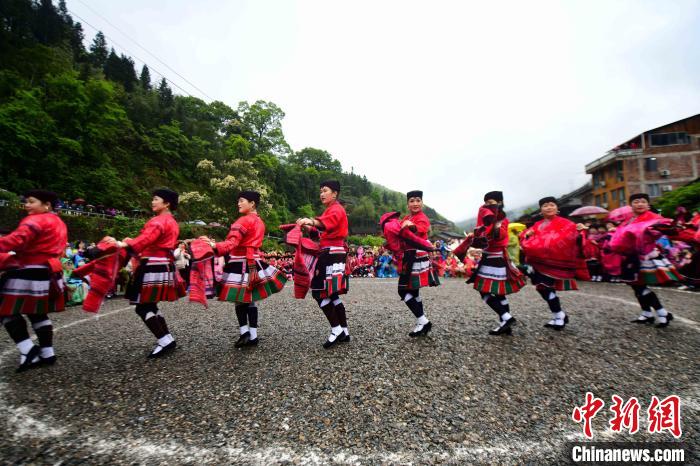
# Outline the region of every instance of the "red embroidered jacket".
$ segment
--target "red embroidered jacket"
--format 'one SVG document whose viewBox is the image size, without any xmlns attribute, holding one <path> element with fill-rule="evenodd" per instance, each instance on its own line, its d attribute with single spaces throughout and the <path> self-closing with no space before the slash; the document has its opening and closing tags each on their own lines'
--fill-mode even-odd
<svg viewBox="0 0 700 466">
<path fill-rule="evenodd" d="M 411 221 L 415 227 L 407 227 L 413 231 L 419 238 L 427 240 L 428 238 L 428 234 L 431 225 L 428 217 L 421 211 L 415 214 L 410 214 L 405 216 L 401 221 L 402 225 L 405 220 Z"/>
<path fill-rule="evenodd" d="M 508 244 L 508 224 L 509 222 L 504 213 L 499 210 L 494 206 L 487 206 L 485 205 L 479 208 L 475 233 L 475 238 L 482 237 L 487 239 L 488 245 L 484 250 L 488 252 L 499 252 L 505 249 Z M 500 222 L 500 228 L 495 228 L 497 222 Z"/>
<path fill-rule="evenodd" d="M 137 237 L 132 239 L 128 239 L 126 243 L 133 252 L 142 257 L 171 257 L 172 253 L 176 246 L 179 233 L 179 226 L 171 214 L 162 214 L 151 218 L 145 225 Z"/>
<path fill-rule="evenodd" d="M 259 253 L 259 249 L 262 245 L 265 232 L 265 227 L 264 223 L 260 218 L 257 213 L 252 212 L 239 218 L 231 225 L 230 230 L 225 240 L 216 244 L 215 248 L 218 255 L 223 255 L 228 254 L 252 258 L 254 254 Z"/>
<path fill-rule="evenodd" d="M 0 252 L 7 252 L 12 251 L 16 252 L 16 260 L 21 266 L 28 265 L 44 265 L 51 259 L 56 259 L 64 254 L 67 241 L 67 227 L 57 214 L 50 212 L 39 214 L 33 214 L 23 218 L 17 228 L 6 236 L 0 237 Z"/>
<path fill-rule="evenodd" d="M 344 246 L 348 233 L 348 221 L 346 211 L 339 202 L 335 201 L 326 208 L 322 215 L 316 218 L 323 225 L 319 227 L 320 233 L 320 247 L 323 248 L 333 246 Z"/>
</svg>

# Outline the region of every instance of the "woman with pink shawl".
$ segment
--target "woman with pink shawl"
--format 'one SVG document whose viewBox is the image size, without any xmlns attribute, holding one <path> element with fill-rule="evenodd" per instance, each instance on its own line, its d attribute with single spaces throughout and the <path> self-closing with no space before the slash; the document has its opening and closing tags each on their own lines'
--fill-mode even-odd
<svg viewBox="0 0 700 466">
<path fill-rule="evenodd" d="M 629 201 L 632 208 L 632 217 L 619 225 L 610 242 L 611 250 L 624 256 L 622 267 L 622 275 L 621 280 L 631 286 L 634 291 L 642 310 L 641 316 L 631 322 L 642 324 L 655 324 L 659 328 L 668 326 L 673 317 L 662 305 L 656 295 L 648 286 L 653 285 L 660 285 L 679 280 L 675 267 L 662 255 L 656 245 L 656 240 L 662 236 L 661 228 L 669 227 L 672 221 L 650 211 L 649 195 L 642 193 L 630 195 Z M 655 320 L 651 309 L 657 311 Z"/>
</svg>

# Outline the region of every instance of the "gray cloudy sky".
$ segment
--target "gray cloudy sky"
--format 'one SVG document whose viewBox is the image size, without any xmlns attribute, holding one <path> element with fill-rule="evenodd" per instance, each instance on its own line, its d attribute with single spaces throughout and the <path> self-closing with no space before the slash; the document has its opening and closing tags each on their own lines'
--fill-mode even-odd
<svg viewBox="0 0 700 466">
<path fill-rule="evenodd" d="M 69 10 L 105 33 L 117 51 L 133 56 L 139 68 L 143 60 L 195 96 L 205 97 L 129 40 L 134 39 L 209 96 L 235 107 L 239 101 L 270 100 L 285 110 L 284 132 L 294 151 L 309 146 L 328 150 L 348 169 L 395 190 L 424 189 L 426 202 L 454 221 L 473 216 L 485 191 L 503 189 L 508 207 L 524 206 L 547 194 L 560 195 L 585 183 L 584 165 L 639 132 L 700 112 L 700 1 L 434 1 L 351 1 L 68 0 Z M 85 23 L 86 40 L 91 41 L 95 31 Z"/>
</svg>

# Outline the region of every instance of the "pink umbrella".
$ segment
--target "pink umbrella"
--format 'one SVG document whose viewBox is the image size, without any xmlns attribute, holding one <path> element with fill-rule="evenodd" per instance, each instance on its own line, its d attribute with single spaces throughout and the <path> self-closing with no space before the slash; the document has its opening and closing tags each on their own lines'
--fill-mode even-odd
<svg viewBox="0 0 700 466">
<path fill-rule="evenodd" d="M 589 215 L 604 214 L 609 211 L 601 207 L 593 206 L 584 206 L 577 209 L 570 213 L 570 216 L 584 216 Z"/>
<path fill-rule="evenodd" d="M 611 211 L 607 217 L 608 220 L 615 222 L 621 222 L 631 218 L 632 214 L 632 210 L 630 206 L 623 206 L 618 208 Z"/>
</svg>

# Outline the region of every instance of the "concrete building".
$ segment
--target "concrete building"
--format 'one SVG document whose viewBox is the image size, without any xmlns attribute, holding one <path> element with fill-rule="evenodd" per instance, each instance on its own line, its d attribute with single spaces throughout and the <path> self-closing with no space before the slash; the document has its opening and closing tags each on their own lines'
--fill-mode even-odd
<svg viewBox="0 0 700 466">
<path fill-rule="evenodd" d="M 591 181 L 587 182 L 587 183 L 575 190 L 558 198 L 558 204 L 561 215 L 566 216 L 575 209 L 586 205 L 593 205 L 594 201 Z"/>
<path fill-rule="evenodd" d="M 611 210 L 626 204 L 630 193 L 641 192 L 647 193 L 652 199 L 694 180 L 700 175 L 700 114 L 646 131 L 614 148 L 598 159 L 586 165 L 586 173 L 592 174 L 592 204 Z"/>
</svg>

